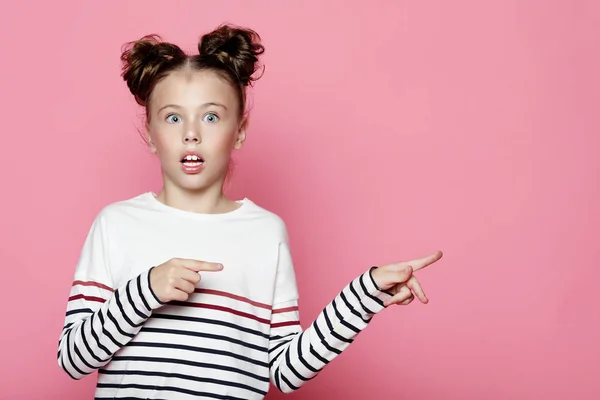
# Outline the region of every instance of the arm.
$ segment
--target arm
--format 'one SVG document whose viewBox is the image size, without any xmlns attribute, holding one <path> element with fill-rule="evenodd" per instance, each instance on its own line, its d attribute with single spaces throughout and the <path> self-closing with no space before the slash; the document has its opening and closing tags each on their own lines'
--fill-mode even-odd
<svg viewBox="0 0 600 400">
<path fill-rule="evenodd" d="M 86 239 L 75 273 L 75 277 L 68 300 L 64 326 L 60 335 L 57 359 L 61 368 L 73 379 L 80 379 L 107 364 L 115 353 L 129 342 L 139 331 L 145 322 L 150 316 L 153 309 L 158 308 L 161 304 L 149 285 L 150 270 L 136 277 L 118 288 L 114 287 L 111 278 L 108 251 L 108 239 L 105 223 L 100 214 L 95 220 Z"/>
<path fill-rule="evenodd" d="M 288 393 L 298 389 L 305 383 L 316 376 L 326 365 L 345 350 L 368 324 L 376 313 L 384 309 L 384 301 L 391 298 L 392 294 L 379 290 L 373 278 L 370 270 L 358 277 L 345 287 L 323 310 L 309 328 L 304 331 L 300 328 L 296 285 L 292 263 L 287 242 L 280 245 L 278 273 L 275 292 L 275 303 L 272 315 L 269 354 L 271 380 L 280 391 Z"/>
</svg>

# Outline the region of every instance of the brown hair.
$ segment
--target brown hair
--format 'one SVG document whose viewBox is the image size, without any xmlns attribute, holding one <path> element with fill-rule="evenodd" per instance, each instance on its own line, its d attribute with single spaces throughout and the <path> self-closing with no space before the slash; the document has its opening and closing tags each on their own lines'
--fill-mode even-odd
<svg viewBox="0 0 600 400">
<path fill-rule="evenodd" d="M 189 68 L 193 70 L 210 70 L 215 72 L 229 83 L 238 95 L 240 118 L 246 112 L 246 87 L 259 78 L 254 76 L 255 72 L 259 69 L 258 56 L 264 52 L 264 48 L 260 41 L 260 36 L 252 30 L 225 24 L 208 33 L 201 36 L 198 45 L 198 54 L 188 55 L 176 45 L 165 42 L 157 35 L 148 35 L 136 41 L 127 43 L 124 48 L 121 55 L 122 67 L 122 76 L 138 104 L 145 107 L 147 120 L 149 117 L 149 100 L 152 92 L 157 83 L 173 71 Z"/>
</svg>

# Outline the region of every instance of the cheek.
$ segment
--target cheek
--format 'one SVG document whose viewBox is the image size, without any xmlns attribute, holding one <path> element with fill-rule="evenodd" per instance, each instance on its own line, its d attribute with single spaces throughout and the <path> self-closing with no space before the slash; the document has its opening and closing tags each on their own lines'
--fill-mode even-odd
<svg viewBox="0 0 600 400">
<path fill-rule="evenodd" d="M 154 124 L 150 126 L 150 136 L 154 144 L 159 150 L 171 147 L 180 142 L 181 134 L 181 129 L 178 125 L 174 124 Z"/>
<path fill-rule="evenodd" d="M 160 159 L 169 159 L 177 152 L 181 150 L 177 148 L 178 143 L 173 140 L 169 140 L 169 135 L 165 135 L 164 132 L 155 132 L 152 137 L 152 142 L 150 148 L 153 153 L 157 154 Z"/>
<path fill-rule="evenodd" d="M 232 136 L 227 136 L 227 137 L 219 141 L 218 145 L 216 146 L 218 149 L 219 153 L 223 154 L 227 154 L 231 153 L 234 141 L 233 142 Z"/>
<path fill-rule="evenodd" d="M 206 135 L 203 140 L 204 144 L 217 154 L 221 156 L 225 156 L 230 154 L 233 149 L 234 144 L 237 138 L 237 132 L 234 128 L 224 131 L 222 130 L 210 135 Z"/>
</svg>

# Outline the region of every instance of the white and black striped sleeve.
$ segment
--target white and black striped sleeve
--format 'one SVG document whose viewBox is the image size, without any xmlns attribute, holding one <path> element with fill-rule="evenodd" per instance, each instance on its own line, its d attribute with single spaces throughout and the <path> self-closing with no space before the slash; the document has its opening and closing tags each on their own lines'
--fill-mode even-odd
<svg viewBox="0 0 600 400">
<path fill-rule="evenodd" d="M 376 313 L 384 309 L 383 301 L 392 295 L 378 289 L 371 275 L 372 268 L 348 284 L 322 311 L 314 322 L 303 332 L 300 326 L 297 298 L 274 305 L 271 321 L 269 356 L 271 381 L 281 392 L 288 393 L 298 389 L 308 381 L 313 378 L 330 362 L 345 350 L 368 324 Z M 280 273 L 288 276 L 295 286 L 293 271 L 289 266 L 283 268 Z M 278 289 L 290 292 L 290 288 L 279 278 L 278 283 L 282 284 Z M 290 258 L 284 254 L 283 258 Z"/>
<path fill-rule="evenodd" d="M 65 321 L 59 340 L 57 357 L 59 366 L 73 379 L 80 379 L 108 363 L 115 352 L 131 340 L 139 331 L 154 309 L 158 308 L 161 304 L 150 288 L 149 277 L 150 270 L 138 276 L 116 290 L 112 287 L 108 265 L 108 244 L 104 220 L 99 216 L 94 222 L 87 237 L 77 266 L 67 305 Z"/>
</svg>

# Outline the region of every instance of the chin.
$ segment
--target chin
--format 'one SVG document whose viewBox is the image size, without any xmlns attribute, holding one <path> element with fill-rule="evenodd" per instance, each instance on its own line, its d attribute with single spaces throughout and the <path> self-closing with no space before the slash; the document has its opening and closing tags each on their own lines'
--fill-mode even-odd
<svg viewBox="0 0 600 400">
<path fill-rule="evenodd" d="M 187 191 L 195 192 L 204 191 L 211 187 L 212 186 L 214 186 L 214 182 L 212 185 L 206 182 L 197 180 L 194 183 L 190 180 L 179 180 L 174 183 L 182 189 L 183 189 Z"/>
<path fill-rule="evenodd" d="M 208 175 L 204 175 L 205 170 L 201 173 L 182 176 L 178 176 L 177 179 L 173 179 L 172 182 L 177 186 L 184 190 L 192 192 L 200 192 L 205 191 L 212 187 L 216 186 L 220 184 L 219 179 Z"/>
</svg>

